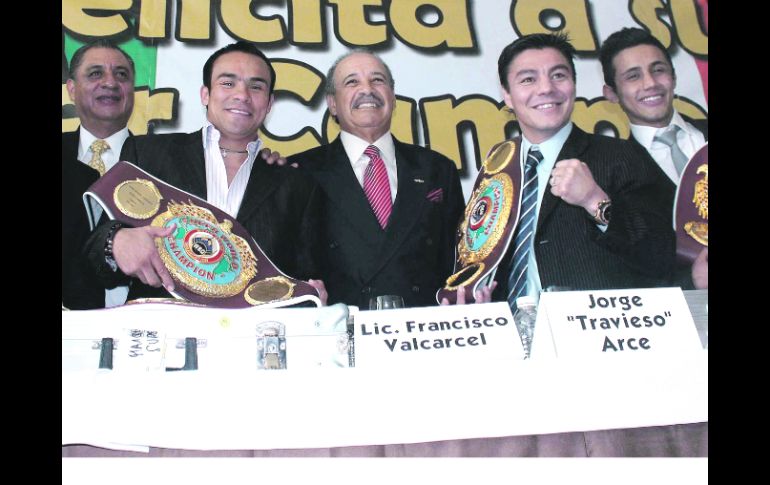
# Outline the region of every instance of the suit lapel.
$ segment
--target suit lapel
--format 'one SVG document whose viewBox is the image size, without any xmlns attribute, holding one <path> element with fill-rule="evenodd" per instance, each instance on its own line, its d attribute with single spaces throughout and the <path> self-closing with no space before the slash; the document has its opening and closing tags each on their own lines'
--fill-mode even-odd
<svg viewBox="0 0 770 485">
<path fill-rule="evenodd" d="M 557 157 L 557 161 L 573 158 L 579 158 L 588 146 L 588 136 L 574 124 L 572 130 Z M 547 185 L 542 201 L 538 216 L 536 235 L 539 232 L 554 210 L 559 204 L 564 203 L 560 198 L 553 195 Z"/>
<path fill-rule="evenodd" d="M 170 163 L 177 166 L 175 173 L 179 174 L 185 186 L 178 187 L 206 200 L 207 195 L 205 165 L 205 159 L 202 138 L 202 130 L 191 133 L 184 139 L 180 147 L 181 154 L 178 156 L 174 155 Z"/>
<path fill-rule="evenodd" d="M 342 217 L 348 220 L 350 224 L 358 228 L 357 233 L 371 245 L 377 244 L 382 238 L 382 230 L 360 185 L 354 173 L 339 137 L 330 144 L 327 151 L 321 155 L 325 158 L 314 168 L 316 179 L 333 205 L 329 210 L 336 212 L 331 217 L 337 218 Z"/>
<path fill-rule="evenodd" d="M 62 137 L 62 152 L 64 156 L 69 156 L 76 160 L 78 156 L 79 142 L 79 136 L 80 128 L 79 128 L 73 132 L 68 133 L 64 133 Z"/>
<path fill-rule="evenodd" d="M 257 159 L 253 165 L 241 205 L 238 212 L 237 220 L 245 225 L 251 215 L 276 188 L 281 181 L 274 179 L 282 175 L 274 173 L 270 170 L 261 159 Z"/>
</svg>

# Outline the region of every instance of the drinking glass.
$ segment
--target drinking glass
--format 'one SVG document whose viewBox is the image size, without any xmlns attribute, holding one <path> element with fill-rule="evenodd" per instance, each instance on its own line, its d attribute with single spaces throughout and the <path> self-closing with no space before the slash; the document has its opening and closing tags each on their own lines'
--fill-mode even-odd
<svg viewBox="0 0 770 485">
<path fill-rule="evenodd" d="M 404 301 L 402 297 L 398 295 L 383 295 L 371 298 L 369 302 L 369 310 L 383 310 L 400 308 L 404 308 Z"/>
</svg>

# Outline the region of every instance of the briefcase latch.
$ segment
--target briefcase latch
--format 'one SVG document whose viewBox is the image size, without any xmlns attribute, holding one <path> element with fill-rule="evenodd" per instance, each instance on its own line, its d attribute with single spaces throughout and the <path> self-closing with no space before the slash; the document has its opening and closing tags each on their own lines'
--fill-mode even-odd
<svg viewBox="0 0 770 485">
<path fill-rule="evenodd" d="M 256 328 L 257 332 L 257 365 L 258 369 L 286 369 L 286 348 L 285 325 L 279 322 L 270 321 L 258 324 Z"/>
</svg>

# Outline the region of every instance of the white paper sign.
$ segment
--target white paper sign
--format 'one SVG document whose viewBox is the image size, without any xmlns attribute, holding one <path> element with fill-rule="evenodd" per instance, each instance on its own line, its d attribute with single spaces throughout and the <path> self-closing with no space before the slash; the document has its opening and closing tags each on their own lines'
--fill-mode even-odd
<svg viewBox="0 0 770 485">
<path fill-rule="evenodd" d="M 163 332 L 157 329 L 128 328 L 124 329 L 113 352 L 113 370 L 117 372 L 136 371 L 148 372 L 153 371 L 165 371 L 166 338 Z"/>
<path fill-rule="evenodd" d="M 356 368 L 375 369 L 386 369 L 390 367 L 404 367 L 450 365 L 472 366 L 476 362 L 485 362 L 488 366 L 490 360 L 510 362 L 523 359 L 524 355 L 519 336 L 507 303 L 500 302 L 487 304 L 457 305 L 374 311 L 360 311 L 354 315 Z"/>
<path fill-rule="evenodd" d="M 620 356 L 635 355 L 668 354 L 702 350 L 696 327 L 683 294 L 680 288 L 650 288 L 646 289 L 634 289 L 543 293 L 540 300 L 538 314 L 544 313 L 550 326 L 552 342 L 557 358 L 574 357 L 587 357 L 607 355 Z M 546 332 L 541 331 L 535 338 L 539 350 L 547 343 Z M 544 322 L 538 318 L 538 325 Z"/>
</svg>

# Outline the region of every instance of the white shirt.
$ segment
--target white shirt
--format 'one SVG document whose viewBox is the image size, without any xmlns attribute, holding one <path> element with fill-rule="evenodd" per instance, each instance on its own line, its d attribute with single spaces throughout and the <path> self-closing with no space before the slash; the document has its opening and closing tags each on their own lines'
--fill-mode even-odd
<svg viewBox="0 0 770 485">
<path fill-rule="evenodd" d="M 247 144 L 248 156 L 238 170 L 230 185 L 228 186 L 225 164 L 219 146 L 220 132 L 208 121 L 202 132 L 205 161 L 207 196 L 205 200 L 236 218 L 244 196 L 256 156 L 260 151 L 262 144 L 260 138 Z"/>
<path fill-rule="evenodd" d="M 380 156 L 384 162 L 388 176 L 392 202 L 395 201 L 397 190 L 397 168 L 394 141 L 389 131 L 383 135 L 383 136 L 371 143 L 344 131 L 340 131 L 340 138 L 356 177 L 362 188 L 364 184 L 364 173 L 369 161 L 369 157 L 363 153 L 369 145 L 374 145 L 380 150 Z"/>
<path fill-rule="evenodd" d="M 129 131 L 127 127 L 104 139 L 110 147 L 102 152 L 101 157 L 107 171 L 111 169 L 119 160 L 122 147 L 129 135 Z M 93 154 L 91 148 L 92 143 L 98 138 L 91 133 L 81 125 L 80 128 L 78 152 L 78 160 L 89 166 Z M 128 285 L 105 290 L 105 307 L 111 307 L 124 304 L 126 300 L 128 292 Z M 94 221 L 98 221 L 102 213 L 102 208 L 95 200 L 91 199 L 90 202 L 92 212 L 94 217 Z"/>
<path fill-rule="evenodd" d="M 122 147 L 129 135 L 129 131 L 127 127 L 104 139 L 110 147 L 102 152 L 101 157 L 107 170 L 111 169 L 119 160 Z M 88 165 L 92 157 L 91 145 L 95 140 L 100 139 L 81 126 L 80 131 L 78 154 L 78 160 Z"/>
<path fill-rule="evenodd" d="M 550 174 L 557 161 L 558 156 L 572 129 L 573 123 L 569 122 L 553 136 L 547 140 L 538 144 L 532 144 L 522 133 L 522 145 L 520 153 L 520 165 L 523 169 L 531 146 L 537 146 L 544 157 L 537 167 L 538 183 L 538 190 L 535 214 L 533 224 L 534 230 L 532 240 L 532 249 L 529 254 L 527 273 L 527 295 L 534 297 L 538 301 L 542 286 L 540 281 L 535 252 L 535 235 L 541 202 L 546 191 L 549 187 Z"/>
<path fill-rule="evenodd" d="M 690 159 L 706 142 L 703 133 L 692 125 L 684 120 L 675 109 L 671 122 L 668 126 L 661 128 L 640 125 L 630 124 L 630 128 L 634 137 L 648 152 L 666 174 L 677 185 L 680 178 L 673 161 L 670 147 L 661 142 L 653 140 L 656 135 L 665 131 L 672 125 L 677 125 L 682 129 L 677 132 L 677 144 L 683 153 Z"/>
</svg>

